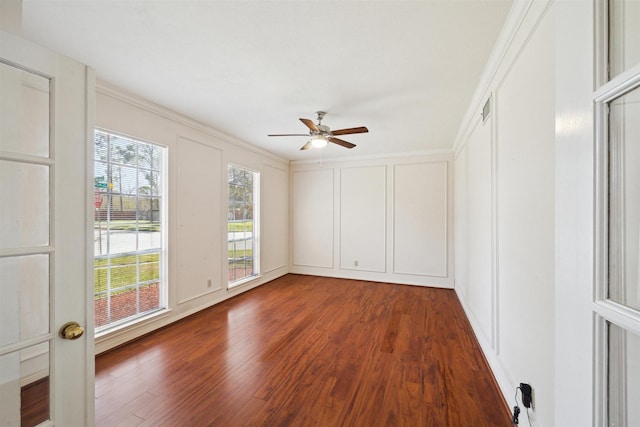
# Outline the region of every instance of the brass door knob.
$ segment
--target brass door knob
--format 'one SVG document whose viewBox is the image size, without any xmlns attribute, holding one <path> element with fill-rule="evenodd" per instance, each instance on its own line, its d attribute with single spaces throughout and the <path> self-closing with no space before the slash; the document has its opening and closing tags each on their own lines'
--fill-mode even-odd
<svg viewBox="0 0 640 427">
<path fill-rule="evenodd" d="M 72 321 L 65 324 L 60 328 L 59 333 L 60 337 L 69 340 L 74 340 L 80 338 L 84 332 L 84 328 L 77 323 Z"/>
</svg>

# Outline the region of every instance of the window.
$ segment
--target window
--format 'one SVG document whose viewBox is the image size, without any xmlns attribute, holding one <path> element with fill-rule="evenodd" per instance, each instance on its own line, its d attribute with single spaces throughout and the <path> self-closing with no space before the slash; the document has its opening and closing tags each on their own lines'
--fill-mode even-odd
<svg viewBox="0 0 640 427">
<path fill-rule="evenodd" d="M 228 274 L 229 288 L 242 283 L 247 279 L 258 274 L 258 248 L 257 241 L 259 233 L 258 226 L 258 203 L 259 173 L 233 165 L 228 165 L 228 172 Z"/>
<path fill-rule="evenodd" d="M 608 37 L 608 46 L 609 72 L 611 79 L 625 71 L 640 63 L 640 32 L 638 29 L 640 25 L 640 3 L 636 0 L 609 0 L 608 15 L 609 30 Z"/>
<path fill-rule="evenodd" d="M 165 149 L 159 146 L 97 130 L 94 139 L 95 185 L 94 205 L 95 209 L 94 236 L 94 296 L 95 326 L 98 331 L 123 323 L 165 307 L 163 240 L 164 169 Z"/>
<path fill-rule="evenodd" d="M 609 164 L 609 275 L 608 298 L 617 303 L 640 311 L 640 184 L 640 88 L 636 88 L 608 102 L 609 120 L 608 142 L 610 155 Z"/>
<path fill-rule="evenodd" d="M 640 407 L 634 404 L 640 397 L 640 388 L 635 380 L 640 377 L 640 73 L 640 2 L 627 0 L 611 0 L 603 3 L 598 22 L 605 23 L 600 30 L 600 58 L 606 58 L 597 67 L 602 70 L 600 86 L 595 92 L 598 185 L 597 200 L 597 275 L 594 310 L 596 321 L 596 418 L 593 425 L 628 426 L 640 417 Z"/>
</svg>

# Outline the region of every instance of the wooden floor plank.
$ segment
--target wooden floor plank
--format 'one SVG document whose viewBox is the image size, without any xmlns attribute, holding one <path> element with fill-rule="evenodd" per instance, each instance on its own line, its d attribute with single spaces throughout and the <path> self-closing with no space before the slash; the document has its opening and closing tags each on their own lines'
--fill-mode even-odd
<svg viewBox="0 0 640 427">
<path fill-rule="evenodd" d="M 454 292 L 450 290 L 298 275 L 287 275 L 98 357 L 96 361 L 96 422 L 98 426 L 121 425 L 161 426 L 368 426 L 377 425 L 410 426 L 510 426 L 510 415 Z"/>
</svg>

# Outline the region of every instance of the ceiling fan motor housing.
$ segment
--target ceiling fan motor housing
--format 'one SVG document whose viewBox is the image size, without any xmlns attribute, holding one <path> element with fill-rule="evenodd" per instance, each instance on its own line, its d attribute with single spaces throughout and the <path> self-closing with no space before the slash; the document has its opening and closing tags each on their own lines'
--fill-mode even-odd
<svg viewBox="0 0 640 427">
<path fill-rule="evenodd" d="M 324 125 L 318 124 L 317 127 L 319 131 L 319 134 L 325 135 L 330 134 L 330 129 L 329 127 Z"/>
</svg>

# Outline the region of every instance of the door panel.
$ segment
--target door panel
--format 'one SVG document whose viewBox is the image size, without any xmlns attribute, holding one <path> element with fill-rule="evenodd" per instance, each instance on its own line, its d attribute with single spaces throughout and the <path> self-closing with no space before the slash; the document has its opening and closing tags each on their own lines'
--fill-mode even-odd
<svg viewBox="0 0 640 427">
<path fill-rule="evenodd" d="M 94 383 L 92 307 L 89 303 L 93 282 L 90 266 L 93 253 L 88 231 L 92 224 L 89 180 L 91 163 L 88 159 L 93 125 L 94 75 L 87 67 L 7 33 L 0 32 L 0 424 L 11 426 L 30 425 L 93 426 L 93 397 Z M 61 338 L 56 331 L 71 319 L 84 326 L 86 333 L 80 338 L 72 341 Z"/>
<path fill-rule="evenodd" d="M 15 155 L 13 160 L 0 160 L 0 193 L 2 197 L 2 207 L 0 207 L 0 229 L 3 233 L 0 243 L 0 249 L 35 247 L 48 246 L 50 234 L 49 211 L 50 166 L 46 164 L 32 164 L 22 161 L 18 161 Z"/>
</svg>

